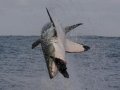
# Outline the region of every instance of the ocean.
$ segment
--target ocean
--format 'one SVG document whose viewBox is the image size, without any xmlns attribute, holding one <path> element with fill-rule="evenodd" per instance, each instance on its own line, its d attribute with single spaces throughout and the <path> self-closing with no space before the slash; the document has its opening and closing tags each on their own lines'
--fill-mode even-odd
<svg viewBox="0 0 120 90">
<path fill-rule="evenodd" d="M 120 37 L 112 37 L 92 36 L 80 36 L 74 37 L 76 36 L 67 37 L 75 41 L 90 46 L 90 50 L 85 52 L 79 53 L 66 53 L 67 69 L 70 76 L 70 78 L 69 79 L 65 78 L 59 73 L 58 74 L 54 79 L 50 79 L 48 74 L 46 65 L 41 48 L 41 46 L 34 48 L 36 49 L 31 49 L 31 46 L 33 42 L 39 38 L 38 36 L 0 36 L 0 90 L 120 90 Z"/>
</svg>

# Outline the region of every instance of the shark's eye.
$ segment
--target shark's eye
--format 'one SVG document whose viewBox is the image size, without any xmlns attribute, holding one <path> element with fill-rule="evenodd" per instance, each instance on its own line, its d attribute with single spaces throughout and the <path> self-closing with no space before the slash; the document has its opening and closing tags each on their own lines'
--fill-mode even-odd
<svg viewBox="0 0 120 90">
<path fill-rule="evenodd" d="M 54 30 L 54 36 L 57 37 L 57 33 L 55 29 Z"/>
</svg>

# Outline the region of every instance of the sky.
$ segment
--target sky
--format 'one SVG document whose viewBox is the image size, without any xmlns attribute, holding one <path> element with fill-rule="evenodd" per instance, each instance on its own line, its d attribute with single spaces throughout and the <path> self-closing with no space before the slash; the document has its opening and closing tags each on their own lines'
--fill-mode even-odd
<svg viewBox="0 0 120 90">
<path fill-rule="evenodd" d="M 76 35 L 88 35 L 107 36 L 115 36 L 120 37 L 120 0 L 0 0 L 0 35 L 28 35 L 26 36 L 35 35 L 40 35 L 41 31 L 42 28 L 45 23 L 49 22 L 49 19 L 46 12 L 45 8 L 48 7 L 54 13 L 55 17 L 57 17 L 59 21 L 62 26 L 63 27 L 75 24 L 80 22 L 84 23 L 83 25 L 77 28 L 73 31 L 72 30 L 71 34 Z"/>
</svg>

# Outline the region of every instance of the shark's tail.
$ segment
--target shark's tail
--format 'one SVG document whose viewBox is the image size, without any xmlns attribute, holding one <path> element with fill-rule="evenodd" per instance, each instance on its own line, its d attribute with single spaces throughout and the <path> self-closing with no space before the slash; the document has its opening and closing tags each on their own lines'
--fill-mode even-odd
<svg viewBox="0 0 120 90">
<path fill-rule="evenodd" d="M 62 59 L 56 58 L 55 57 L 55 62 L 57 66 L 59 71 L 65 78 L 69 78 L 69 75 L 67 71 L 66 63 L 61 60 Z"/>
<path fill-rule="evenodd" d="M 66 62 L 65 62 L 62 60 L 58 58 L 55 58 L 51 56 L 51 58 L 54 58 L 54 61 L 59 71 L 65 78 L 69 78 L 69 75 L 67 71 Z"/>
</svg>

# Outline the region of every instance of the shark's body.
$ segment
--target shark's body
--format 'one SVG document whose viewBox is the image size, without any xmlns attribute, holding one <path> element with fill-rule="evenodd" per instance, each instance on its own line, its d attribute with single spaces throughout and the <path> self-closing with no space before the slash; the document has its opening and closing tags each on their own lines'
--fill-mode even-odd
<svg viewBox="0 0 120 90">
<path fill-rule="evenodd" d="M 42 47 L 43 52 L 46 62 L 50 78 L 51 78 L 55 77 L 58 72 L 59 71 L 64 77 L 69 78 L 69 75 L 67 71 L 65 56 L 65 52 L 80 52 L 88 50 L 90 48 L 87 46 L 75 43 L 67 39 L 66 38 L 66 33 L 80 25 L 82 25 L 82 23 L 76 24 L 71 26 L 65 27 L 67 28 L 62 28 L 56 19 L 56 18 L 50 16 L 50 14 L 47 8 L 46 9 L 48 14 L 51 22 L 46 24 L 43 28 L 42 30 L 40 39 L 39 39 L 35 42 L 32 44 L 32 48 L 36 47 L 40 42 Z"/>
</svg>

